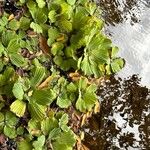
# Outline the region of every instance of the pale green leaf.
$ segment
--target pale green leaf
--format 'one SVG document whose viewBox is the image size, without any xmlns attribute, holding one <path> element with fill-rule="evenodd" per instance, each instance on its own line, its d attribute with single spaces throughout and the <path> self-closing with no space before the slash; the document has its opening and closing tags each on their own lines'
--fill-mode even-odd
<svg viewBox="0 0 150 150">
<path fill-rule="evenodd" d="M 43 8 L 45 5 L 46 4 L 45 0 L 37 0 L 35 1 L 39 4 L 38 5 L 39 8 Z"/>
<path fill-rule="evenodd" d="M 43 31 L 42 32 L 42 28 L 39 24 L 32 22 L 31 22 L 30 26 L 34 31 L 34 32 L 38 33 L 42 33 Z"/>
<path fill-rule="evenodd" d="M 69 149 L 67 148 L 72 149 L 76 141 L 75 134 L 70 130 L 67 132 L 62 132 L 59 137 L 58 137 L 56 142 L 52 143 L 52 144 L 54 148 L 54 150 L 64 150 L 63 148 L 66 148 L 64 149 L 67 150 Z"/>
<path fill-rule="evenodd" d="M 10 106 L 10 110 L 14 113 L 19 117 L 25 116 L 24 115 L 26 108 L 26 103 L 20 100 L 17 100 L 13 102 Z"/>
<path fill-rule="evenodd" d="M 56 14 L 57 14 L 55 10 L 51 10 L 48 15 L 50 22 L 52 23 L 56 22 Z"/>
<path fill-rule="evenodd" d="M 62 95 L 57 98 L 57 100 L 56 104 L 61 108 L 67 108 L 71 105 L 71 101 L 68 97 L 67 94 L 63 93 Z"/>
<path fill-rule="evenodd" d="M 66 20 L 62 20 L 58 22 L 58 24 L 59 28 L 63 31 L 70 32 L 72 31 L 72 23 L 70 21 Z"/>
<path fill-rule="evenodd" d="M 35 149 L 36 150 L 43 150 L 43 147 L 46 139 L 44 135 L 40 135 L 42 136 L 38 137 L 37 141 L 35 141 L 33 142 L 33 146 Z"/>
</svg>

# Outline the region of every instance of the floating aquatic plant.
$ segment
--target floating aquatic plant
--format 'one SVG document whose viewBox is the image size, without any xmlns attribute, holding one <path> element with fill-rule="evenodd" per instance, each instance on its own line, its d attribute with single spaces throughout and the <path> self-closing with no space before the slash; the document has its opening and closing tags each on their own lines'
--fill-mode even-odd
<svg viewBox="0 0 150 150">
<path fill-rule="evenodd" d="M 124 65 L 124 60 L 117 56 L 118 48 L 114 46 L 111 41 L 103 32 L 103 28 L 104 24 L 103 20 L 99 18 L 100 12 L 95 3 L 85 0 L 35 0 L 17 0 L 12 2 L 8 2 L 1 8 L 0 29 L 0 111 L 0 128 L 1 132 L 11 139 L 15 139 L 17 143 L 17 148 L 20 150 L 24 149 L 29 150 L 33 149 L 38 150 L 50 149 L 55 150 L 71 150 L 75 145 L 77 137 L 69 125 L 70 118 L 68 117 L 67 110 L 72 107 L 82 114 L 83 113 L 92 112 L 98 101 L 96 93 L 98 85 L 89 81 L 93 78 L 100 78 L 106 75 L 110 75 L 121 70 Z M 78 73 L 78 77 L 74 76 Z"/>
</svg>

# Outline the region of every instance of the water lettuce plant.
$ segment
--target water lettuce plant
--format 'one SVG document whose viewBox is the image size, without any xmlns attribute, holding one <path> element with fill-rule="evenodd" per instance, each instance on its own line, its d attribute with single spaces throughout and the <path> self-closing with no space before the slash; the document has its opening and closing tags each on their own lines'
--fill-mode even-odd
<svg viewBox="0 0 150 150">
<path fill-rule="evenodd" d="M 103 33 L 104 22 L 100 18 L 100 12 L 95 3 L 88 0 L 16 0 L 11 2 L 7 1 L 7 8 L 5 2 L 1 9 L 0 18 L 0 111 L 0 132 L 5 134 L 8 137 L 16 141 L 18 150 L 44 150 L 48 149 L 57 150 L 71 150 L 76 144 L 77 136 L 69 125 L 70 119 L 66 111 L 72 107 L 81 114 L 93 111 L 98 99 L 96 93 L 98 86 L 95 82 L 89 82 L 94 78 L 98 79 L 106 75 L 110 75 L 116 73 L 122 69 L 124 65 L 124 60 L 117 56 L 118 48 L 112 44 L 111 40 Z M 8 10 L 8 3 L 10 7 Z M 78 74 L 76 78 L 74 76 Z"/>
</svg>

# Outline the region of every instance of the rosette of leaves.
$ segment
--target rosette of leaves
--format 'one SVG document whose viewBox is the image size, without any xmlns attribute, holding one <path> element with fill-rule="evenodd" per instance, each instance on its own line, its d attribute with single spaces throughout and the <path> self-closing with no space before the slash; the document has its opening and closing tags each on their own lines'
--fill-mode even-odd
<svg viewBox="0 0 150 150">
<path fill-rule="evenodd" d="M 72 82 L 68 83 L 64 78 L 60 78 L 58 82 L 57 87 L 55 87 L 53 88 L 57 91 L 58 95 L 56 104 L 61 108 L 67 108 L 72 105 L 75 105 L 76 109 L 80 111 L 80 112 L 84 112 L 91 111 L 94 106 L 96 103 L 98 99 L 97 98 L 96 92 L 97 88 L 97 85 L 93 84 L 89 84 L 88 79 L 86 78 L 82 78 L 81 76 L 80 80 L 76 81 L 77 82 Z"/>
<path fill-rule="evenodd" d="M 119 57 L 119 61 L 115 59 L 114 60 L 115 54 L 114 52 L 112 57 L 109 52 L 111 49 L 115 49 L 112 44 L 111 40 L 106 37 L 102 32 L 103 26 L 103 21 L 97 17 L 98 15 L 98 11 L 95 4 L 91 2 L 75 1 L 71 3 L 71 2 L 63 0 L 58 1 L 53 1 L 51 5 L 50 4 L 49 20 L 51 24 L 51 28 L 48 31 L 48 44 L 51 48 L 51 52 L 54 57 L 54 61 L 61 69 L 66 71 L 71 68 L 78 69 L 83 71 L 85 75 L 94 75 L 95 77 L 99 77 L 105 74 L 108 74 L 115 73 L 121 70 L 124 65 L 124 61 Z M 108 67 L 106 67 L 111 61 L 111 68 L 108 73 Z M 114 70 L 114 66 L 118 66 L 118 68 Z"/>
<path fill-rule="evenodd" d="M 41 120 L 45 118 L 46 116 L 46 108 L 53 102 L 56 97 L 56 94 L 54 90 L 49 88 L 43 89 L 38 89 L 39 84 L 42 82 L 45 77 L 45 68 L 43 67 L 35 67 L 37 68 L 32 70 L 34 70 L 32 75 L 33 75 L 30 80 L 27 78 L 18 78 L 14 84 L 12 90 L 13 94 L 17 100 L 14 101 L 10 106 L 10 110 L 15 113 L 18 117 L 20 117 L 24 116 L 26 110 L 28 110 L 33 120 Z"/>
<path fill-rule="evenodd" d="M 18 119 L 12 112 L 8 111 L 4 112 L 5 111 L 1 111 L 0 116 L 0 132 L 2 132 L 8 137 L 11 139 L 15 138 L 20 135 L 23 135 L 24 131 L 24 128 L 21 126 L 19 126 L 17 125 L 19 121 L 19 117 Z"/>
</svg>

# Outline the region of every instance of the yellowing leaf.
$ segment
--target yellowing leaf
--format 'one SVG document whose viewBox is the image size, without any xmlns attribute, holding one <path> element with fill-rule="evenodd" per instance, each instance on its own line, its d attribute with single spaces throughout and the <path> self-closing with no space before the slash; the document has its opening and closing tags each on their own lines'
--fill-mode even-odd
<svg viewBox="0 0 150 150">
<path fill-rule="evenodd" d="M 13 102 L 10 107 L 10 110 L 14 113 L 19 117 L 22 117 L 24 115 L 26 108 L 26 103 L 20 100 L 17 100 Z"/>
</svg>

